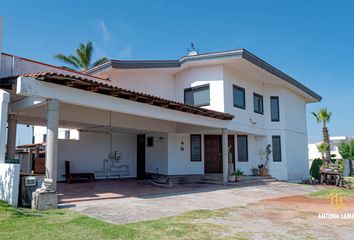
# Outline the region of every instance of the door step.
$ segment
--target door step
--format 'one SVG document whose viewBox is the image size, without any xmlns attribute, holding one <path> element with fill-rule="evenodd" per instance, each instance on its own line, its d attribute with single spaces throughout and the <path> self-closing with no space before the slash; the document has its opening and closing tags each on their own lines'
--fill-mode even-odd
<svg viewBox="0 0 354 240">
<path fill-rule="evenodd" d="M 236 185 L 255 184 L 259 184 L 273 182 L 277 181 L 278 180 L 270 176 L 242 176 L 242 177 L 241 181 L 233 182 L 228 182 L 227 185 Z M 222 177 L 222 175 L 220 176 L 215 176 L 205 175 L 200 181 L 200 183 L 211 184 L 224 185 Z"/>
</svg>

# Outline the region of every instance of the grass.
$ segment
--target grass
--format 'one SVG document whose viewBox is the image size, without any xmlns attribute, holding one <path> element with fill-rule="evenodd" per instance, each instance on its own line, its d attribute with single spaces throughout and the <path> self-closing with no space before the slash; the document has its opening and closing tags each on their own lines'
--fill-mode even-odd
<svg viewBox="0 0 354 240">
<path fill-rule="evenodd" d="M 94 219 L 69 210 L 59 209 L 61 210 L 35 211 L 30 209 L 18 208 L 14 208 L 0 201 L 0 239 L 61 239 L 65 240 L 76 239 L 86 239 L 84 240 L 95 239 L 156 239 L 219 239 L 220 233 L 226 230 L 222 226 L 214 224 L 204 223 L 198 223 L 195 219 L 203 219 L 226 216 L 227 212 L 226 210 L 211 211 L 207 210 L 201 210 L 193 211 L 174 217 L 165 218 L 157 220 L 118 225 L 113 224 Z"/>
<path fill-rule="evenodd" d="M 331 187 L 327 187 L 329 188 L 325 188 L 319 191 L 314 192 L 309 194 L 310 197 L 318 197 L 322 198 L 329 197 L 331 193 L 338 193 L 342 195 L 344 197 L 354 197 L 354 190 L 352 189 L 339 188 Z"/>
</svg>

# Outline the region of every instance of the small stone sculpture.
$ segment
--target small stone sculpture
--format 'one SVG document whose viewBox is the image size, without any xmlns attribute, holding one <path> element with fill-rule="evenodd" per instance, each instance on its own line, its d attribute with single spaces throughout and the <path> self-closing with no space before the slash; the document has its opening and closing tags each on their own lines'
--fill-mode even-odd
<svg viewBox="0 0 354 240">
<path fill-rule="evenodd" d="M 45 178 L 40 189 L 39 187 L 35 192 L 38 193 L 55 192 L 53 185 L 53 179 Z"/>
</svg>

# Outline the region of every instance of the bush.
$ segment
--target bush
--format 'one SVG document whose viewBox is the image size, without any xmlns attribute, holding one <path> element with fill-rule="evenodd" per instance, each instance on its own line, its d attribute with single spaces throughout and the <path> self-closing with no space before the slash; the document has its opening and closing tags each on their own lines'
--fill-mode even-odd
<svg viewBox="0 0 354 240">
<path fill-rule="evenodd" d="M 317 158 L 318 159 L 314 159 L 311 166 L 310 171 L 310 175 L 314 178 L 318 180 L 320 180 L 320 169 L 323 164 L 323 161 L 321 159 Z"/>
<path fill-rule="evenodd" d="M 344 160 L 340 159 L 341 160 L 337 160 L 339 168 L 339 171 L 342 176 L 344 173 L 345 168 L 345 164 Z"/>
</svg>

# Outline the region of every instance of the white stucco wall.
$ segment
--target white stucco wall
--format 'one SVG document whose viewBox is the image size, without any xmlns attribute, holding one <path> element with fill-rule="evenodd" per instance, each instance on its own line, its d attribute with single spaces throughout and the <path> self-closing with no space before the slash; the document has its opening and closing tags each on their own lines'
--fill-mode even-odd
<svg viewBox="0 0 354 240">
<path fill-rule="evenodd" d="M 12 164 L 0 163 L 0 200 L 2 200 L 6 202 L 15 207 L 17 207 L 18 201 L 19 188 L 20 172 L 20 165 L 18 164 Z"/>
<path fill-rule="evenodd" d="M 163 174 L 167 175 L 168 173 L 168 153 L 167 155 L 168 149 L 168 143 L 167 134 L 165 133 L 150 133 L 146 135 L 146 138 L 151 137 L 153 138 L 153 146 L 148 148 L 147 144 L 147 140 L 146 143 L 146 156 L 145 154 L 146 160 L 145 171 L 148 173 L 156 173 Z"/>
<path fill-rule="evenodd" d="M 286 140 L 287 144 L 286 153 L 288 173 L 288 179 L 292 181 L 298 181 L 310 178 L 309 177 L 309 165 L 307 149 L 307 136 L 303 134 L 300 134 L 288 131 L 286 134 Z"/>
<path fill-rule="evenodd" d="M 168 174 L 171 175 L 195 174 L 204 174 L 204 149 L 203 144 L 204 146 L 203 135 L 202 138 L 202 162 L 192 162 L 190 152 L 191 151 L 190 146 L 190 134 L 181 134 L 169 133 L 168 136 Z"/>
<path fill-rule="evenodd" d="M 71 172 L 94 172 L 98 170 L 103 170 L 104 164 L 102 159 L 108 158 L 110 151 L 110 139 L 109 134 L 103 133 L 80 132 L 80 140 L 59 140 L 58 155 L 58 180 L 64 180 L 65 168 L 65 160 L 69 160 L 71 163 Z M 136 177 L 136 134 L 114 133 L 112 136 L 112 151 L 116 151 L 120 152 L 121 156 L 120 164 L 129 166 L 130 173 L 128 177 Z"/>
<path fill-rule="evenodd" d="M 110 77 L 112 86 L 114 85 L 136 91 L 150 94 L 173 100 L 177 99 L 175 98 L 175 86 L 174 77 L 172 73 L 150 70 L 143 70 L 131 71 L 119 71 L 111 73 Z"/>
</svg>

